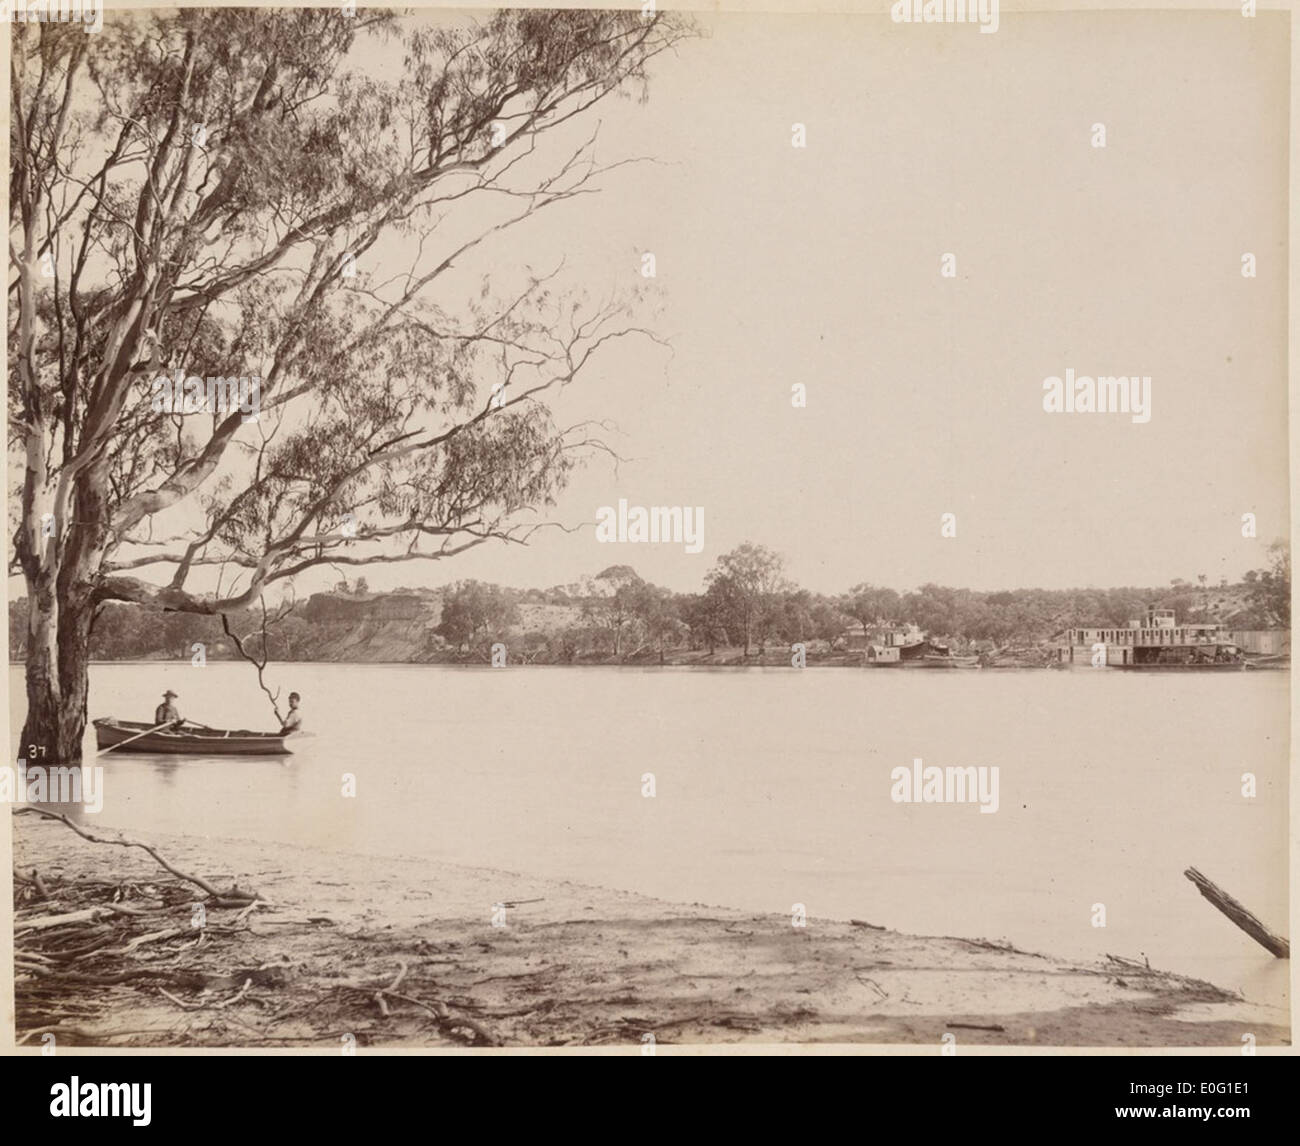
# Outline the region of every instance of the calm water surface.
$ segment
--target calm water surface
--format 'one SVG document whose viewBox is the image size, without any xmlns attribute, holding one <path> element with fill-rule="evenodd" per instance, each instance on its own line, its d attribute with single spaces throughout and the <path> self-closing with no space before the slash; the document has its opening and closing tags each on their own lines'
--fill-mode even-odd
<svg viewBox="0 0 1300 1146">
<path fill-rule="evenodd" d="M 592 883 L 683 901 L 783 912 L 802 902 L 811 916 L 853 917 L 912 932 L 1007 939 L 1023 947 L 1071 956 L 1148 955 L 1153 965 L 1201 976 L 1270 1004 L 1285 1000 L 1285 963 L 1274 960 L 1203 901 L 1181 872 L 1195 865 L 1280 931 L 1287 921 L 1286 848 L 1289 673 L 1178 674 L 579 668 L 482 669 L 311 664 L 272 666 L 272 681 L 303 693 L 308 738 L 290 758 L 208 759 L 107 755 L 101 826 L 292 843 L 344 852 L 419 856 Z M 165 686 L 176 689 L 184 715 L 218 727 L 275 727 L 248 665 L 128 664 L 93 667 L 91 714 L 148 720 Z M 998 765 L 1001 810 L 981 815 L 975 806 L 899 805 L 890 801 L 890 771 L 916 757 L 931 765 Z M 21 671 L 10 673 L 15 727 L 22 716 Z M 1258 776 L 1258 798 L 1242 799 L 1240 776 L 1247 769 Z M 356 775 L 357 798 L 340 796 L 343 773 Z M 640 795 L 645 772 L 654 773 L 657 797 Z M 1106 905 L 1106 928 L 1090 925 L 1096 903 Z"/>
</svg>

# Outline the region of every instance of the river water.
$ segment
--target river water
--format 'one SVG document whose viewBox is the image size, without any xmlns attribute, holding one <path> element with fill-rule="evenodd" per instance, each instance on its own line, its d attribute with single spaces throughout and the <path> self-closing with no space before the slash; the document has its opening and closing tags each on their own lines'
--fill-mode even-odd
<svg viewBox="0 0 1300 1146">
<path fill-rule="evenodd" d="M 308 737 L 289 758 L 184 758 L 106 755 L 101 827 L 283 842 L 345 852 L 415 856 L 585 882 L 678 900 L 784 913 L 803 903 L 809 915 L 862 919 L 909 932 L 1006 939 L 1023 948 L 1068 956 L 1146 955 L 1154 966 L 1203 977 L 1271 1005 L 1285 1002 L 1285 968 L 1203 901 L 1181 872 L 1195 865 L 1279 931 L 1287 931 L 1288 673 L 1131 674 L 1106 671 L 949 672 L 812 669 L 465 668 L 436 666 L 303 664 L 271 666 L 272 681 L 303 693 Z M 93 666 L 91 714 L 148 720 L 163 688 L 174 688 L 184 716 L 218 727 L 275 727 L 269 706 L 245 664 L 133 664 Z M 927 766 L 997 766 L 1000 807 L 986 815 L 976 806 L 893 802 L 891 771 L 917 758 Z M 14 728 L 22 724 L 21 668 L 15 665 L 10 683 Z M 1242 772 L 1256 775 L 1257 796 L 1242 798 Z M 342 796 L 345 773 L 355 777 L 356 796 Z M 642 796 L 646 773 L 653 773 L 655 796 Z"/>
</svg>

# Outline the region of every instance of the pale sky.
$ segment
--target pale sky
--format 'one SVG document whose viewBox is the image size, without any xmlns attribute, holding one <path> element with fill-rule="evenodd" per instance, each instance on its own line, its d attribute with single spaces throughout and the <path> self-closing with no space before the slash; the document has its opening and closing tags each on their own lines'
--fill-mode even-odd
<svg viewBox="0 0 1300 1146">
<path fill-rule="evenodd" d="M 528 548 L 488 545 L 450 561 L 345 570 L 380 588 L 474 578 L 544 588 L 621 563 L 670 588 L 695 591 L 718 555 L 748 538 L 783 552 L 792 578 L 815 591 L 838 592 L 864 579 L 904 590 L 927 581 L 977 588 L 1160 585 L 1177 576 L 1237 577 L 1265 561 L 1264 547 L 1288 532 L 1286 342 L 1288 27 L 1284 14 L 1245 19 L 1231 12 L 1003 14 L 994 36 L 966 27 L 894 25 L 886 16 L 704 15 L 707 36 L 653 62 L 649 102 L 611 101 L 602 107 L 601 160 L 648 154 L 661 163 L 621 169 L 605 179 L 603 193 L 549 210 L 533 228 L 488 248 L 473 269 L 566 261 L 567 279 L 597 293 L 640 282 L 641 252 L 654 252 L 658 275 L 646 285 L 673 354 L 648 345 L 616 353 L 561 398 L 557 420 L 610 419 L 622 465 L 599 458 L 577 475 L 550 518 L 574 525 L 617 503 L 703 506 L 705 546 L 696 556 L 679 545 L 597 544 L 593 531 L 538 534 Z M 1070 368 L 1078 374 L 1151 376 L 1152 418 L 1043 412 L 1043 380 Z M 329 569 L 297 586 L 300 596 L 338 579 Z M 1258 541 L 1241 538 L 1244 512 L 1257 514 Z M 957 537 L 940 537 L 942 513 L 957 514 Z M 956 255 L 957 278 L 939 276 L 944 253 Z M 806 125 L 807 148 L 791 147 L 792 124 Z M 807 408 L 791 406 L 792 384 L 807 386 Z M 1257 278 L 1241 276 L 1243 253 L 1257 256 Z M 1105 124 L 1106 148 L 1090 145 L 1095 123 Z"/>
<path fill-rule="evenodd" d="M 865 579 L 905 589 L 929 580 L 979 588 L 1167 583 L 1174 576 L 1236 577 L 1264 561 L 1263 547 L 1288 532 L 1286 310 L 1288 38 L 1285 17 L 1229 13 L 1004 15 L 997 35 L 967 27 L 899 26 L 882 17 L 733 15 L 709 19 L 710 37 L 657 64 L 649 105 L 606 112 L 602 138 L 672 163 L 640 169 L 574 213 L 578 248 L 593 277 L 638 274 L 637 253 L 653 251 L 672 360 L 654 354 L 566 395 L 565 411 L 614 419 L 624 432 L 620 473 L 601 461 L 576 479 L 560 508 L 565 521 L 590 520 L 600 504 L 703 505 L 706 548 L 695 557 L 674 546 L 596 544 L 593 533 L 537 540 L 530 551 L 468 553 L 449 575 L 548 585 L 619 562 L 673 588 L 693 589 L 717 555 L 747 538 L 782 550 L 797 581 L 831 592 Z M 1044 378 L 1077 373 L 1151 376 L 1152 420 L 1139 426 L 1123 415 L 1044 413 Z M 1240 536 L 1244 512 L 1257 514 L 1258 542 Z M 957 514 L 957 538 L 939 536 L 943 512 Z M 944 252 L 957 255 L 957 279 L 939 277 Z M 791 147 L 792 123 L 807 125 L 807 149 Z M 793 382 L 807 385 L 807 408 L 790 406 Z M 1257 278 L 1241 276 L 1242 253 L 1257 255 Z M 1106 148 L 1091 147 L 1092 124 L 1106 125 Z M 416 572 L 384 571 L 410 584 Z"/>
</svg>

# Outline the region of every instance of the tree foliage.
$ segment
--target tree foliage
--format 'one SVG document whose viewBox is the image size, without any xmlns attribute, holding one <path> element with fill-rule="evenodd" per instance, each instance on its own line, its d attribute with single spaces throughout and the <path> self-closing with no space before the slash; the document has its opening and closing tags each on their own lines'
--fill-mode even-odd
<svg viewBox="0 0 1300 1146">
<path fill-rule="evenodd" d="M 506 640 L 513 654 L 523 631 L 526 658 L 558 662 L 613 656 L 613 628 L 619 630 L 619 660 L 686 648 L 712 653 L 741 644 L 740 607 L 728 577 L 713 577 L 703 593 L 676 593 L 643 580 L 631 566 L 614 566 L 567 589 L 521 590 L 469 581 L 454 583 L 442 590 L 399 590 L 390 594 L 359 594 L 357 584 L 345 582 L 300 604 L 270 632 L 269 647 L 273 660 L 331 659 L 330 650 L 362 624 L 382 625 L 387 619 L 406 633 L 411 659 L 440 658 L 440 647 L 421 638 L 423 615 L 436 634 L 458 651 L 482 646 L 484 640 Z M 1290 603 L 1284 547 L 1278 546 L 1269 569 L 1249 571 L 1238 584 L 1212 590 L 1208 606 L 1203 605 L 1200 590 L 1148 588 L 973 591 L 929 584 L 903 596 L 886 589 L 897 605 L 856 615 L 849 611 L 862 586 L 836 597 L 788 585 L 773 597 L 765 634 L 779 643 L 819 642 L 824 649 L 861 630 L 862 614 L 870 627 L 891 622 L 916 624 L 937 617 L 948 627 L 927 632 L 959 646 L 979 641 L 1025 647 L 1047 643 L 1068 627 L 1122 627 L 1150 606 L 1174 609 L 1182 620 L 1218 621 L 1235 630 L 1286 627 L 1270 610 Z M 210 658 L 230 657 L 217 617 L 111 604 L 100 615 L 91 638 L 91 655 L 102 659 L 189 658 L 193 641 L 204 642 Z M 10 601 L 10 642 L 15 657 L 25 657 L 27 599 Z M 231 616 L 240 633 L 258 628 L 258 608 Z"/>
<path fill-rule="evenodd" d="M 1251 601 L 1268 623 L 1287 627 L 1290 623 L 1291 591 L 1291 567 L 1289 546 L 1284 540 L 1277 540 L 1269 546 L 1269 566 L 1253 572 Z"/>
<path fill-rule="evenodd" d="M 728 602 L 731 619 L 742 638 L 744 654 L 748 655 L 752 641 L 756 638 L 763 640 L 772 626 L 778 594 L 789 586 L 783 575 L 784 560 L 779 553 L 747 541 L 719 558 L 706 580 L 709 587 L 720 586 L 719 596 Z"/>
<path fill-rule="evenodd" d="M 591 426 L 556 426 L 547 401 L 615 341 L 647 334 L 618 296 L 594 304 L 565 285 L 560 269 L 540 272 L 510 257 L 510 238 L 540 215 L 597 189 L 617 163 L 596 162 L 596 105 L 615 94 L 645 95 L 648 62 L 690 33 L 682 18 L 656 12 L 511 10 L 432 26 L 379 11 L 233 9 L 156 9 L 107 20 L 99 36 L 62 23 L 16 24 L 12 33 L 9 332 L 11 454 L 24 470 L 12 546 L 29 594 L 28 722 L 74 753 L 84 724 L 85 660 L 93 611 L 113 600 L 209 614 L 242 609 L 272 585 L 316 566 L 445 558 L 492 539 L 523 540 L 533 527 L 522 515 L 552 503 L 578 454 L 601 445 Z M 179 377 L 259 379 L 257 414 L 220 404 L 188 415 L 157 403 L 156 380 Z M 351 67 L 359 41 L 391 62 L 381 75 Z M 198 569 L 219 573 L 218 589 L 195 585 Z"/>
<path fill-rule="evenodd" d="M 467 579 L 448 587 L 443 596 L 441 621 L 435 632 L 447 641 L 463 650 L 473 647 L 484 638 L 490 639 L 504 634 L 508 628 L 518 620 L 518 609 L 512 598 L 497 585 Z"/>
</svg>

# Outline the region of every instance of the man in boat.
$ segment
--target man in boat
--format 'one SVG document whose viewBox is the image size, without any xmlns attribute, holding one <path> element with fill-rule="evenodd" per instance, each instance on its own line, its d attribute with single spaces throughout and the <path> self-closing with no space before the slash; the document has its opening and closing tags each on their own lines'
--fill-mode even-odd
<svg viewBox="0 0 1300 1146">
<path fill-rule="evenodd" d="M 284 735 L 301 730 L 302 720 L 302 714 L 299 708 L 300 696 L 297 692 L 291 692 L 288 697 L 289 711 L 284 719 L 280 734 Z"/>
<path fill-rule="evenodd" d="M 161 725 L 165 724 L 172 728 L 180 728 L 184 721 L 176 706 L 171 702 L 179 695 L 169 689 L 163 693 L 163 703 L 156 707 L 154 720 L 156 725 Z"/>
</svg>

